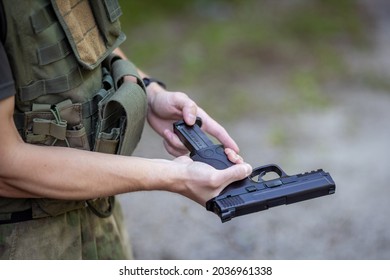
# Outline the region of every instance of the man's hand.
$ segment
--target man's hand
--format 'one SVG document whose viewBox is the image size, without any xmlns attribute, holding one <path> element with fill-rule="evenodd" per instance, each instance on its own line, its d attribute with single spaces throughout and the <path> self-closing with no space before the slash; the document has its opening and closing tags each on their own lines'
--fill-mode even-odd
<svg viewBox="0 0 390 280">
<path fill-rule="evenodd" d="M 184 169 L 182 184 L 176 184 L 176 192 L 193 200 L 204 206 L 205 206 L 207 201 L 217 196 L 226 186 L 235 181 L 243 179 L 251 174 L 252 168 L 248 163 L 238 163 L 226 169 L 218 170 L 207 164 L 200 162 L 196 162 L 192 160 L 187 156 L 180 156 L 173 161 L 179 163 L 185 167 Z M 180 189 L 177 187 L 180 186 Z"/>
<path fill-rule="evenodd" d="M 227 148 L 229 148 L 229 158 L 232 162 L 236 162 L 237 160 L 239 149 L 237 145 L 224 128 L 213 119 L 191 99 L 184 93 L 180 92 L 169 92 L 161 88 L 156 84 L 151 84 L 148 88 L 148 103 L 149 105 L 147 118 L 150 125 L 157 133 L 163 137 L 166 150 L 172 155 L 178 157 L 189 152 L 172 130 L 172 122 L 182 119 L 189 125 L 194 125 L 197 116 L 202 119 L 202 129 L 217 139 Z"/>
</svg>

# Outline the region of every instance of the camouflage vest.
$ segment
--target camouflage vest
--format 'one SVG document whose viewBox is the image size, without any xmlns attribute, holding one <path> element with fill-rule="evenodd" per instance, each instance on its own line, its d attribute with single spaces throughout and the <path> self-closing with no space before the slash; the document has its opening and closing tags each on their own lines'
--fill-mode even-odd
<svg viewBox="0 0 390 280">
<path fill-rule="evenodd" d="M 141 136 L 146 114 L 146 98 L 144 86 L 133 65 L 111 54 L 126 38 L 120 29 L 119 18 L 121 10 L 116 0 L 99 0 L 95 1 L 81 0 L 2 0 L 7 23 L 7 34 L 4 46 L 8 55 L 16 85 L 16 105 L 14 119 L 19 132 L 25 142 L 40 145 L 52 145 L 124 155 L 131 155 Z M 0 219 L 7 219 L 7 214 L 32 208 L 32 214 L 34 218 L 57 215 L 86 205 L 86 201 L 65 201 L 50 199 L 12 199 L 0 197 Z M 107 199 L 87 201 L 89 205 L 102 203 L 107 208 Z M 137 78 L 137 84 L 122 80 L 127 74 Z"/>
</svg>

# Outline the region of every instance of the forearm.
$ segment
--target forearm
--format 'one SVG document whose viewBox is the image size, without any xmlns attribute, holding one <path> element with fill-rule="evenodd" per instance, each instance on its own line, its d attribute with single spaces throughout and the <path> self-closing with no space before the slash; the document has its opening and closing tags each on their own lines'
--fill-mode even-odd
<svg viewBox="0 0 390 280">
<path fill-rule="evenodd" d="M 0 174 L 0 196 L 7 197 L 42 197 L 62 199 L 86 199 L 142 190 L 162 190 L 173 191 L 172 186 L 178 186 L 182 172 L 179 165 L 171 161 L 147 159 L 135 157 L 128 157 L 104 154 L 61 147 L 46 147 L 26 144 L 19 142 L 14 144 L 9 153 L 3 153 Z"/>
<path fill-rule="evenodd" d="M 44 197 L 64 199 L 82 199 L 98 197 L 142 190 L 161 189 L 159 190 L 177 191 L 171 187 L 177 184 L 178 176 L 184 173 L 174 169 L 181 167 L 172 161 L 156 160 L 133 157 L 124 157 L 58 147 L 46 147 L 27 144 L 21 141 L 15 141 L 18 135 L 13 135 L 13 139 L 7 141 L 7 136 L 3 136 L 2 142 L 8 142 L 7 149 L 3 149 L 2 160 L 0 164 L 0 196 L 13 197 Z M 149 102 L 158 89 L 158 84 L 153 84 L 148 87 Z M 124 53 L 118 48 L 115 53 L 126 60 Z M 146 77 L 145 73 L 139 70 L 141 78 Z M 9 120 L 6 126 L 11 126 Z M 12 155 L 6 152 L 12 150 Z M 10 109 L 14 104 L 9 104 Z"/>
<path fill-rule="evenodd" d="M 159 159 L 149 159 L 105 154 L 62 147 L 41 146 L 24 143 L 17 132 L 13 119 L 15 100 L 13 96 L 0 101 L 0 126 L 3 130 L 0 134 L 0 197 L 40 197 L 73 200 L 81 200 L 143 190 L 163 190 L 181 194 L 203 205 L 209 199 L 215 196 L 226 186 L 232 182 L 239 180 L 250 174 L 252 168 L 246 164 L 238 164 L 223 170 L 217 170 L 205 164 L 194 162 L 187 157 L 180 157 L 172 161 Z M 168 92 L 157 83 L 152 83 L 147 87 L 148 103 L 148 121 L 154 130 L 164 137 L 164 144 L 168 152 L 177 157 L 188 152 L 178 138 L 172 131 L 172 120 L 184 119 L 189 126 L 195 122 L 195 115 L 203 118 L 203 128 L 218 139 L 226 147 L 238 152 L 238 147 L 222 127 L 213 120 L 190 99 L 184 92 Z M 235 163 L 243 163 L 233 156 L 234 152 L 228 155 L 230 160 Z M 127 58 L 118 48 L 115 52 L 123 58 Z M 145 72 L 138 70 L 141 78 L 146 76 Z"/>
</svg>

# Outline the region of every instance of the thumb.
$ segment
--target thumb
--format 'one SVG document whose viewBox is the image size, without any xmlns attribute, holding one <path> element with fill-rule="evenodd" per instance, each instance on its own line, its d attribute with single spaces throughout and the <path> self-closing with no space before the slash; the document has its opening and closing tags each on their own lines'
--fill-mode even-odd
<svg viewBox="0 0 390 280">
<path fill-rule="evenodd" d="M 243 179 L 248 176 L 252 173 L 252 166 L 246 163 L 239 163 L 241 164 L 236 164 L 226 169 L 221 170 L 219 174 L 222 183 L 221 184 L 223 188 L 230 184 L 230 183 Z"/>
<path fill-rule="evenodd" d="M 174 104 L 175 102 L 175 107 L 180 110 L 180 113 L 186 124 L 190 125 L 194 125 L 196 120 L 197 112 L 198 109 L 197 104 L 184 93 L 179 92 L 175 97 Z"/>
</svg>

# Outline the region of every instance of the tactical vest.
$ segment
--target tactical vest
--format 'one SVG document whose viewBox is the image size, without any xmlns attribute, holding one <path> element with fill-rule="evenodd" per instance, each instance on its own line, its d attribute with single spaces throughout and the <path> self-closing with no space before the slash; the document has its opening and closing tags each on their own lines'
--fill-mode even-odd
<svg viewBox="0 0 390 280">
<path fill-rule="evenodd" d="M 7 34 L 4 46 L 8 55 L 17 90 L 14 120 L 20 134 L 26 143 L 41 145 L 53 145 L 115 154 L 130 155 L 136 147 L 141 135 L 145 119 L 147 105 L 144 85 L 139 77 L 135 68 L 132 64 L 111 54 L 125 39 L 125 35 L 121 32 L 118 18 L 121 14 L 121 10 L 116 0 L 93 1 L 83 0 L 3 0 L 7 26 Z M 0 197 L 0 219 L 6 219 L 10 213 L 32 209 L 33 218 L 57 215 L 89 204 L 93 208 L 98 204 L 103 204 L 103 214 L 110 206 L 107 199 L 99 199 L 88 201 L 68 201 L 49 199 L 13 199 Z M 124 81 L 123 77 L 128 75 L 136 77 L 138 82 L 134 83 Z"/>
</svg>

